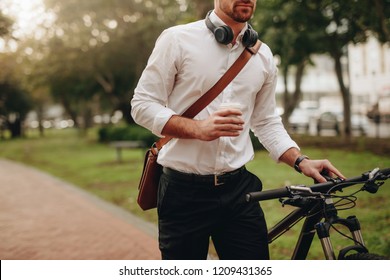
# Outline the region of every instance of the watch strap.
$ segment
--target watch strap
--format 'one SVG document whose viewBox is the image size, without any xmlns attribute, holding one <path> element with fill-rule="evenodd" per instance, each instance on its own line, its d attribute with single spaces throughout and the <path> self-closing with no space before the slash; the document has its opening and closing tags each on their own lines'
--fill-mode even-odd
<svg viewBox="0 0 390 280">
<path fill-rule="evenodd" d="M 309 159 L 309 157 L 305 155 L 300 155 L 302 156 L 299 156 L 296 160 L 294 164 L 294 168 L 297 172 L 302 173 L 302 171 L 299 166 L 299 165 L 303 160 L 308 159 Z"/>
</svg>

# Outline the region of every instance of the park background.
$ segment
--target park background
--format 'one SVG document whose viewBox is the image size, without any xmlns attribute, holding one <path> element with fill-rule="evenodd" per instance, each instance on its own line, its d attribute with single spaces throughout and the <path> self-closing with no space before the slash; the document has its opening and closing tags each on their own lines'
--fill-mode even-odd
<svg viewBox="0 0 390 280">
<path fill-rule="evenodd" d="M 130 115 L 130 100 L 135 86 L 159 34 L 167 27 L 200 19 L 213 7 L 213 0 L 162 0 L 158 1 L 120 0 L 55 1 L 51 0 L 0 0 L 0 157 L 21 162 L 38 168 L 74 184 L 151 222 L 156 223 L 156 210 L 142 212 L 136 204 L 137 189 L 145 150 L 156 138 L 135 124 Z M 390 32 L 390 0 L 324 1 L 292 1 L 264 0 L 257 3 L 257 11 L 251 22 L 261 39 L 272 48 L 279 69 L 278 108 L 287 128 L 306 154 L 314 158 L 328 158 L 347 176 L 355 176 L 376 167 L 390 167 Z M 361 219 L 367 244 L 375 252 L 390 256 L 390 229 L 389 187 L 385 185 L 377 195 L 364 194 L 353 211 Z M 255 138 L 256 156 L 247 167 L 262 179 L 265 190 L 290 184 L 312 183 L 289 167 L 273 163 Z M 292 231 L 270 246 L 275 259 L 287 259 L 298 233 Z M 270 225 L 289 211 L 275 202 L 263 204 Z M 122 150 L 120 159 L 111 145 L 115 141 L 144 142 L 144 147 Z M 318 246 L 310 258 L 321 258 Z"/>
</svg>

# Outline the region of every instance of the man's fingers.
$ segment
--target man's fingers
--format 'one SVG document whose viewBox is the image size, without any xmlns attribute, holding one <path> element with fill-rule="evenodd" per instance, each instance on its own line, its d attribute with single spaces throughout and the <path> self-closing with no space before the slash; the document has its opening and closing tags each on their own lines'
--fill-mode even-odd
<svg viewBox="0 0 390 280">
<path fill-rule="evenodd" d="M 316 182 L 320 183 L 327 182 L 326 178 L 324 178 L 319 172 L 318 175 L 316 174 L 313 176 L 312 177 Z"/>
<path fill-rule="evenodd" d="M 329 176 L 332 175 L 336 177 L 338 177 L 342 179 L 343 179 L 347 178 L 336 168 L 328 161 L 326 161 L 326 164 L 324 168 L 323 169 L 324 171 L 325 169 L 327 173 L 328 171 Z M 330 173 L 332 174 L 329 174 Z"/>
</svg>

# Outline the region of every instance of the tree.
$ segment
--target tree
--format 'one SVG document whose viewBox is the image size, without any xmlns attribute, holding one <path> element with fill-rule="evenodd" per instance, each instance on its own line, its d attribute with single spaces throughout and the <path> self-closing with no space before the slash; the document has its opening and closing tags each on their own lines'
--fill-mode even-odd
<svg viewBox="0 0 390 280">
<path fill-rule="evenodd" d="M 72 0 L 59 1 L 46 0 L 47 8 L 55 11 L 57 18 L 55 23 L 48 31 L 48 42 L 45 42 L 46 49 L 45 58 L 40 64 L 42 69 L 47 68 L 44 72 L 47 77 L 47 82 L 52 90 L 61 91 L 61 102 L 78 99 L 79 103 L 68 102 L 63 104 L 69 114 L 76 118 L 78 109 L 71 107 L 93 100 L 99 101 L 99 110 L 121 110 L 127 121 L 132 122 L 130 115 L 130 100 L 132 91 L 151 51 L 155 40 L 162 30 L 177 21 L 180 6 L 175 0 L 147 1 L 94 0 L 81 2 Z M 63 87 L 65 82 L 78 82 L 78 85 Z M 58 93 L 53 92 L 53 95 L 59 97 Z M 89 91 L 81 94 L 80 90 Z M 66 93 L 62 89 L 67 88 Z"/>
<path fill-rule="evenodd" d="M 31 108 L 31 100 L 24 87 L 19 81 L 18 77 L 20 77 L 20 66 L 15 61 L 15 54 L 5 53 L 0 53 L 0 125 L 1 135 L 3 135 L 3 131 L 6 127 L 11 133 L 11 138 L 21 137 L 23 133 L 22 128 L 22 124 L 27 114 Z"/>
<path fill-rule="evenodd" d="M 326 25 L 323 31 L 323 37 L 320 41 L 324 46 L 327 53 L 334 59 L 335 71 L 338 81 L 343 101 L 344 119 L 344 134 L 348 140 L 351 136 L 351 99 L 349 87 L 344 80 L 343 70 L 341 60 L 344 55 L 346 47 L 351 43 L 357 43 L 366 41 L 369 30 L 375 30 L 378 22 L 372 18 L 372 1 L 366 0 L 343 1 L 327 0 L 318 1 L 310 0 L 310 4 L 326 22 Z"/>
<path fill-rule="evenodd" d="M 27 114 L 31 108 L 31 103 L 25 91 L 18 87 L 14 84 L 10 84 L 6 83 L 0 85 L 0 98 L 2 101 L 3 105 L 1 109 L 0 115 L 6 116 L 5 118 L 6 126 L 9 130 L 11 134 L 11 138 L 16 138 L 22 136 L 22 124 Z"/>
<path fill-rule="evenodd" d="M 3 129 L 8 128 L 11 133 L 12 138 L 20 137 L 22 134 L 22 123 L 31 107 L 31 104 L 27 94 L 20 85 L 15 78 L 18 66 L 15 62 L 15 58 L 13 54 L 0 53 L 0 131 L 0 137 L 3 137 Z M 0 10 L 0 38 L 10 37 L 12 24 L 12 20 L 4 16 Z"/>
<path fill-rule="evenodd" d="M 288 124 L 288 119 L 291 114 L 301 99 L 302 94 L 301 89 L 302 80 L 306 66 L 311 63 L 310 58 L 312 54 L 323 52 L 322 44 L 317 43 L 322 34 L 321 29 L 323 22 L 322 18 L 312 11 L 305 1 L 291 1 L 276 0 L 262 2 L 258 13 L 256 13 L 253 22 L 254 28 L 258 30 L 262 40 L 269 44 L 275 55 L 279 56 L 280 60 L 280 66 L 284 84 L 284 89 L 283 98 L 284 108 L 283 121 Z M 294 91 L 290 92 L 288 85 L 288 80 L 291 75 L 293 72 L 295 83 Z"/>
<path fill-rule="evenodd" d="M 375 9 L 372 9 L 371 6 L 367 7 L 368 9 L 365 11 L 371 11 L 367 18 L 366 22 L 366 26 L 373 31 L 378 34 L 378 37 L 381 42 L 390 42 L 390 0 L 374 0 Z M 371 1 L 366 1 L 366 5 L 371 5 Z"/>
<path fill-rule="evenodd" d="M 368 29 L 376 32 L 382 40 L 386 38 L 388 34 L 389 23 L 388 19 L 389 9 L 388 0 L 375 0 L 376 9 L 372 9 L 372 1 L 366 0 L 343 1 L 339 0 L 301 0 L 289 1 L 269 0 L 262 3 L 262 12 L 255 17 L 255 26 L 260 30 L 260 34 L 267 40 L 276 54 L 280 55 L 282 72 L 286 79 L 290 67 L 295 66 L 297 70 L 295 78 L 296 82 L 295 92 L 292 96 L 287 90 L 284 97 L 287 114 L 291 112 L 300 96 L 300 83 L 305 64 L 309 62 L 312 54 L 327 53 L 333 58 L 337 77 L 343 102 L 344 114 L 344 132 L 348 140 L 351 135 L 351 101 L 349 89 L 344 80 L 343 70 L 341 61 L 348 44 L 366 41 Z"/>
<path fill-rule="evenodd" d="M 34 101 L 34 106 L 39 118 L 43 118 L 42 112 L 45 105 L 50 102 L 48 94 L 57 102 L 62 104 L 67 114 L 78 127 L 88 127 L 94 114 L 111 113 L 119 109 L 129 124 L 132 120 L 130 114 L 130 98 L 157 38 L 163 29 L 173 25 L 204 17 L 206 11 L 212 8 L 212 1 L 200 0 L 195 1 L 175 0 L 142 1 L 134 0 L 127 1 L 119 0 L 92 0 L 86 1 L 66 0 L 62 1 L 50 0 L 44 0 L 46 7 L 46 12 L 54 21 L 39 27 L 42 35 L 37 41 L 32 36 L 19 42 L 19 59 L 23 63 L 25 75 L 23 79 Z"/>
</svg>

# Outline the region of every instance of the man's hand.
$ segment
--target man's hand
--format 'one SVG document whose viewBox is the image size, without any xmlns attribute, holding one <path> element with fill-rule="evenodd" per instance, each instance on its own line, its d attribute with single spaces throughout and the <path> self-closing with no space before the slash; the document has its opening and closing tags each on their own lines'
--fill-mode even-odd
<svg viewBox="0 0 390 280">
<path fill-rule="evenodd" d="M 332 165 L 330 161 L 326 159 L 313 160 L 306 158 L 299 163 L 299 168 L 302 172 L 305 175 L 312 178 L 318 182 L 326 182 L 326 180 L 320 173 L 324 171 L 331 177 L 338 177 L 345 180 L 345 176 Z M 299 150 L 295 148 L 291 148 L 285 152 L 279 159 L 281 161 L 293 167 L 297 158 L 301 155 Z"/>
<path fill-rule="evenodd" d="M 195 122 L 198 128 L 198 132 L 197 138 L 201 140 L 207 141 L 211 141 L 216 139 L 220 137 L 236 137 L 240 134 L 243 129 L 244 122 L 241 117 L 242 114 L 240 110 L 236 109 L 221 109 L 212 114 L 208 119 Z"/>
<path fill-rule="evenodd" d="M 325 159 L 321 160 L 316 160 L 304 159 L 299 165 L 300 169 L 301 169 L 303 174 L 314 179 L 318 182 L 326 182 L 326 180 L 320 173 L 324 171 L 326 171 L 328 176 L 333 177 L 338 177 L 345 180 L 345 176 L 332 165 L 330 161 Z"/>
</svg>

